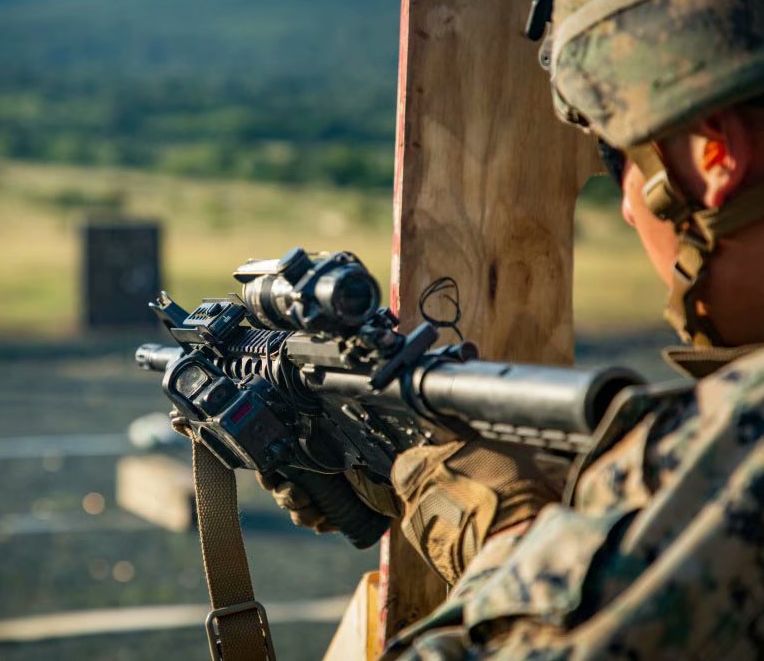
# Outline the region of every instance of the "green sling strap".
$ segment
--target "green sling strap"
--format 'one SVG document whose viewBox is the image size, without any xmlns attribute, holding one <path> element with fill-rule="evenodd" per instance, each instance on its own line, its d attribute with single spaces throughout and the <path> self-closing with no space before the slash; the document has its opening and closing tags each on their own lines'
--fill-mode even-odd
<svg viewBox="0 0 764 661">
<path fill-rule="evenodd" d="M 235 473 L 223 465 L 201 442 L 193 441 L 193 465 L 198 525 L 205 573 L 212 611 L 207 615 L 206 626 L 213 661 L 274 661 L 275 657 L 265 610 L 255 599 L 239 521 Z"/>
</svg>

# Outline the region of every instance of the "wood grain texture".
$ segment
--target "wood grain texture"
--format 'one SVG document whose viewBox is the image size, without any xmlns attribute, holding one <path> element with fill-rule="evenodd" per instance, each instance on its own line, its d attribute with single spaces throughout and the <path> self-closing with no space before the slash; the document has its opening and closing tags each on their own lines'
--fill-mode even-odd
<svg viewBox="0 0 764 661">
<path fill-rule="evenodd" d="M 577 192 L 594 167 L 592 143 L 556 120 L 552 110 L 548 78 L 538 65 L 538 47 L 521 36 L 531 0 L 402 0 L 394 209 L 393 263 L 391 297 L 405 331 L 419 324 L 418 299 L 422 290 L 439 277 L 452 276 L 459 284 L 463 314 L 460 326 L 465 336 L 478 344 L 485 359 L 567 364 L 573 359 L 572 288 L 573 213 Z M 445 598 L 445 586 L 404 540 L 396 526 L 388 539 L 389 557 L 382 557 L 383 569 L 389 559 L 389 584 L 381 586 L 386 638 L 429 611 Z M 447 317 L 451 310 L 445 301 L 433 301 L 427 311 Z M 456 338 L 446 330 L 443 339 L 450 342 Z"/>
</svg>

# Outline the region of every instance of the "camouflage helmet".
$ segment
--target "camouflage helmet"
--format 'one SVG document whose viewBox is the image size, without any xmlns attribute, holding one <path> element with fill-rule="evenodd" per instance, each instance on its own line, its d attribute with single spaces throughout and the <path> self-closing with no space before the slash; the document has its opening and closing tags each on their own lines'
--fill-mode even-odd
<svg viewBox="0 0 764 661">
<path fill-rule="evenodd" d="M 556 0 L 552 52 L 552 83 L 557 111 L 563 119 L 587 126 L 611 145 L 624 149 L 660 137 L 687 122 L 725 106 L 764 94 L 764 0 Z"/>
</svg>

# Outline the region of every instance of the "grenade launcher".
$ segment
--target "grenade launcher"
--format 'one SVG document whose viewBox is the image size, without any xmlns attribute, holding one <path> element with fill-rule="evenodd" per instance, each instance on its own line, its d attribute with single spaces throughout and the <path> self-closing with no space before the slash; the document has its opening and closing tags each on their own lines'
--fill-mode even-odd
<svg viewBox="0 0 764 661">
<path fill-rule="evenodd" d="M 163 390 L 200 439 L 229 469 L 250 468 L 267 475 L 277 472 L 301 486 L 335 526 L 359 549 L 374 544 L 387 528 L 390 520 L 368 508 L 355 494 L 342 472 L 360 468 L 371 481 L 388 484 L 395 456 L 410 447 L 446 437 L 519 443 L 539 448 L 538 457 L 568 461 L 590 451 L 593 431 L 619 391 L 642 381 L 638 375 L 624 368 L 585 370 L 480 361 L 474 344 L 463 342 L 432 349 L 438 338 L 437 326 L 426 321 L 407 336 L 396 330 L 398 319 L 388 310 L 380 307 L 380 286 L 351 252 L 311 255 L 296 247 L 279 260 L 251 260 L 235 271 L 234 276 L 243 286 L 241 296 L 205 300 L 189 314 L 164 293 L 151 306 L 178 346 L 142 345 L 135 357 L 142 368 L 164 372 Z"/>
</svg>

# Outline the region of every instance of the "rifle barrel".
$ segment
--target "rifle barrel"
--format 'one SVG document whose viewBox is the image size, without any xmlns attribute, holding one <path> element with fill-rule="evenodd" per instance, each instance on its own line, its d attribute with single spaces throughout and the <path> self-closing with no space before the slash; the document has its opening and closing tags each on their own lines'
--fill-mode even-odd
<svg viewBox="0 0 764 661">
<path fill-rule="evenodd" d="M 591 434 L 604 416 L 609 406 L 620 391 L 627 387 L 644 383 L 644 379 L 634 371 L 621 367 L 606 367 L 588 370 L 569 368 L 481 361 L 442 362 L 415 373 L 411 383 L 415 397 L 432 415 L 456 417 L 468 423 L 481 422 L 539 429 L 552 429 L 569 434 Z M 381 393 L 371 391 L 368 375 L 329 369 L 321 372 L 320 378 L 308 377 L 305 385 L 316 393 L 332 393 L 374 405 L 405 410 L 407 405 L 402 397 L 400 380 L 395 381 Z M 182 354 L 181 348 L 144 343 L 136 352 L 136 362 L 144 369 L 162 371 Z"/>
<path fill-rule="evenodd" d="M 478 422 L 541 430 L 554 430 L 568 434 L 591 434 L 602 419 L 614 398 L 626 387 L 644 383 L 644 379 L 634 371 L 620 367 L 605 367 L 592 370 L 482 361 L 442 362 L 415 373 L 410 382 L 413 398 L 428 411 L 431 417 L 445 416 L 454 417 L 470 424 Z M 382 392 L 372 392 L 367 375 L 327 370 L 317 378 L 309 378 L 306 385 L 317 394 L 330 393 L 358 400 L 366 404 L 399 409 L 406 407 L 400 380 L 396 380 Z"/>
<path fill-rule="evenodd" d="M 591 434 L 604 416 L 609 406 L 618 393 L 626 387 L 643 383 L 643 379 L 635 372 L 626 368 L 614 367 L 587 370 L 531 365 L 471 361 L 464 363 L 443 363 L 428 371 L 421 380 L 422 398 L 435 414 L 455 416 L 469 422 L 482 421 L 494 424 L 506 423 L 516 427 L 556 430 L 570 434 Z"/>
</svg>

